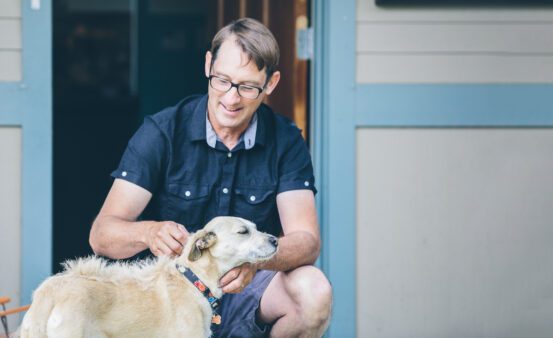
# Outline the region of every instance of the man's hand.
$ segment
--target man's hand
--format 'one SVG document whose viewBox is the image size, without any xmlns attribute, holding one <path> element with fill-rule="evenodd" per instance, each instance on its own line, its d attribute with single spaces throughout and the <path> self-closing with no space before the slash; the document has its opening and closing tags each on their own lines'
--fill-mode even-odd
<svg viewBox="0 0 553 338">
<path fill-rule="evenodd" d="M 189 235 L 189 234 L 183 225 L 169 221 L 159 222 L 152 223 L 148 232 L 149 237 L 148 240 L 148 245 L 152 253 L 156 256 L 160 256 L 164 255 L 171 256 L 177 256 L 181 254 L 184 245 Z"/>
<path fill-rule="evenodd" d="M 246 263 L 233 269 L 226 273 L 220 280 L 219 285 L 224 293 L 232 293 L 234 294 L 242 292 L 245 287 L 250 284 L 257 270 L 257 266 L 254 264 Z"/>
</svg>

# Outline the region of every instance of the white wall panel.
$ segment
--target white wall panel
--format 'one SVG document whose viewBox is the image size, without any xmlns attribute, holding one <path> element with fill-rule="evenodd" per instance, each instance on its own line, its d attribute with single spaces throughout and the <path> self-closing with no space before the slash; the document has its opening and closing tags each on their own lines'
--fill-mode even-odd
<svg viewBox="0 0 553 338">
<path fill-rule="evenodd" d="M 553 79 L 553 57 L 547 56 L 514 56 L 503 54 L 454 54 L 376 53 L 358 55 L 357 61 L 357 81 L 361 83 L 550 83 Z"/>
<path fill-rule="evenodd" d="M 533 24 L 459 23 L 441 23 L 437 24 L 421 23 L 384 24 L 380 23 L 358 23 L 357 47 L 358 53 L 377 52 L 425 52 L 436 53 L 440 52 L 455 53 L 462 53 L 466 52 L 477 53 L 542 54 L 547 53 L 553 55 L 553 24 Z"/>
<path fill-rule="evenodd" d="M 21 39 L 21 21 L 18 19 L 0 19 L 0 51 L 7 49 L 21 49 L 22 40 Z"/>
<path fill-rule="evenodd" d="M 553 211 L 553 129 L 359 129 L 357 135 L 357 337 L 390 337 L 452 338 L 479 337 L 516 338 L 520 337 L 549 338 L 553 330 L 553 248 L 551 244 Z"/>
<path fill-rule="evenodd" d="M 21 138 L 21 128 L 14 128 L 0 127 L 0 277 L 0 296 L 8 296 L 13 300 L 8 304 L 8 308 L 19 306 L 20 290 L 20 267 L 21 259 L 20 255 L 21 249 L 20 245 L 21 213 L 21 159 L 22 155 Z M 14 331 L 18 320 L 17 315 L 11 315 L 9 318 L 10 329 Z M 3 328 L 1 334 L 3 334 Z"/>
<path fill-rule="evenodd" d="M 21 0 L 0 0 L 0 18 L 7 17 L 13 17 L 20 18 L 21 16 Z"/>
<path fill-rule="evenodd" d="M 13 82 L 21 80 L 22 68 L 21 70 L 22 58 L 21 51 L 13 50 L 0 50 L 0 82 L 5 81 Z"/>
</svg>

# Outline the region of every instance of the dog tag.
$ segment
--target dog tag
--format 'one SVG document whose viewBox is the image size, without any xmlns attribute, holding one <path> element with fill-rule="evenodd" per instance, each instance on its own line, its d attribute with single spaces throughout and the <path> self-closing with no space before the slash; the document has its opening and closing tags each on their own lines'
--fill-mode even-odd
<svg viewBox="0 0 553 338">
<path fill-rule="evenodd" d="M 221 323 L 221 316 L 219 315 L 213 315 L 212 318 L 212 323 L 216 325 L 220 325 Z"/>
</svg>

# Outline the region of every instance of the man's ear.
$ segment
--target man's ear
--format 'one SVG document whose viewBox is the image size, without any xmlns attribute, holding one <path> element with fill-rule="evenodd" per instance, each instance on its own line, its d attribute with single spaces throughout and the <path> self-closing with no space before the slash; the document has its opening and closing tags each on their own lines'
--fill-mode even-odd
<svg viewBox="0 0 553 338">
<path fill-rule="evenodd" d="M 217 237 L 215 233 L 211 232 L 206 233 L 202 234 L 197 238 L 193 244 L 190 252 L 188 258 L 191 261 L 195 261 L 199 259 L 202 255 L 202 251 L 210 247 L 216 243 Z"/>
<path fill-rule="evenodd" d="M 205 61 L 205 72 L 206 78 L 209 77 L 210 73 L 211 64 L 212 56 L 211 52 L 209 51 L 206 52 Z"/>
<path fill-rule="evenodd" d="M 267 95 L 270 95 L 276 87 L 280 79 L 281 74 L 280 73 L 279 71 L 275 71 L 272 75 L 267 84 L 265 91 Z"/>
</svg>

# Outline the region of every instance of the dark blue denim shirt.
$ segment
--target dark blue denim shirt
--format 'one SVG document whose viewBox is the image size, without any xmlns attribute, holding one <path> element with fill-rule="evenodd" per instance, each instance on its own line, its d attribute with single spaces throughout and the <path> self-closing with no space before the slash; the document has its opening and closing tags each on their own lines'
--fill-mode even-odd
<svg viewBox="0 0 553 338">
<path fill-rule="evenodd" d="M 207 95 L 187 98 L 175 105 L 147 118 L 129 142 L 117 170 L 112 173 L 112 177 L 123 179 L 138 185 L 151 192 L 153 197 L 140 219 L 163 221 L 174 221 L 183 225 L 191 232 L 201 229 L 208 221 L 217 216 L 238 216 L 253 221 L 259 229 L 277 236 L 281 234 L 282 230 L 276 204 L 276 194 L 291 190 L 308 189 L 316 193 L 310 154 L 298 128 L 289 120 L 275 113 L 266 105 L 262 104 L 257 111 L 257 127 L 254 146 L 246 151 L 243 140 L 230 151 L 225 145 L 217 141 L 214 149 L 207 144 L 206 129 Z"/>
</svg>

